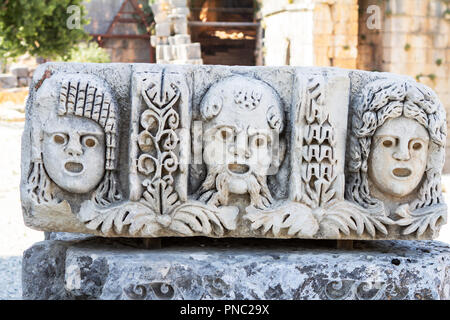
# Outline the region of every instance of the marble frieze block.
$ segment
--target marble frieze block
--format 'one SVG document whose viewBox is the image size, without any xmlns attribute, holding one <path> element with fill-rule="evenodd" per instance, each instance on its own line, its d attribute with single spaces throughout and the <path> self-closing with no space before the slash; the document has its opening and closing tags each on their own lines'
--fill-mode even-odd
<svg viewBox="0 0 450 320">
<path fill-rule="evenodd" d="M 108 237 L 149 237 L 186 236 L 333 239 L 433 239 L 447 219 L 447 208 L 443 200 L 440 179 L 445 156 L 446 116 L 442 103 L 431 89 L 407 77 L 392 74 L 333 68 L 273 67 L 236 67 L 197 65 L 184 66 L 149 64 L 90 64 L 46 63 L 36 69 L 26 105 L 26 123 L 22 141 L 22 159 L 21 196 L 24 220 L 27 226 L 46 231 L 87 233 Z"/>
</svg>

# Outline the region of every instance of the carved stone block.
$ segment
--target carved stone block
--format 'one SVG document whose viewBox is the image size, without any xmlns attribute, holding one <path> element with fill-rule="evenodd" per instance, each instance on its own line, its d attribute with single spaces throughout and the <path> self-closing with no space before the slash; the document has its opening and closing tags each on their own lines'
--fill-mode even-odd
<svg viewBox="0 0 450 320">
<path fill-rule="evenodd" d="M 446 135 L 445 109 L 432 90 L 410 78 L 391 74 L 329 68 L 188 66 L 139 64 L 50 64 L 41 65 L 35 72 L 26 108 L 26 125 L 23 137 L 21 194 L 25 224 L 46 231 L 90 233 L 107 237 L 144 237 L 185 236 L 332 239 L 430 239 L 437 237 L 440 226 L 446 222 L 447 208 L 443 201 L 440 180 L 444 159 Z"/>
<path fill-rule="evenodd" d="M 170 17 L 172 24 L 173 22 L 173 32 L 176 34 L 187 34 L 188 32 L 188 27 L 187 16 L 182 14 L 172 14 L 168 16 Z"/>
<path fill-rule="evenodd" d="M 178 60 L 180 60 L 201 59 L 201 50 L 200 43 L 189 43 L 185 44 L 180 44 L 175 46 L 174 48 L 176 52 L 176 56 Z"/>
<path fill-rule="evenodd" d="M 190 44 L 191 43 L 191 39 L 189 34 L 178 34 L 173 36 L 174 41 L 174 45 L 186 44 Z"/>
<path fill-rule="evenodd" d="M 223 299 L 266 300 L 444 300 L 450 299 L 450 248 L 448 244 L 432 241 L 356 241 L 354 250 L 331 249 L 319 241 L 297 240 L 274 242 L 263 239 L 248 239 L 244 243 L 238 239 L 224 239 L 219 243 L 210 239 L 163 239 L 163 248 L 149 250 L 139 246 L 137 240 L 129 239 L 120 243 L 106 239 L 95 239 L 80 241 L 45 241 L 37 243 L 23 253 L 23 299 L 166 300 L 170 299 L 207 300 Z"/>
<path fill-rule="evenodd" d="M 157 37 L 169 37 L 171 34 L 171 23 L 169 22 L 162 22 L 155 25 L 155 33 Z"/>
<path fill-rule="evenodd" d="M 6 89 L 10 88 L 14 88 L 17 87 L 18 84 L 17 77 L 13 75 L 9 74 L 0 74 L 0 88 Z"/>
</svg>

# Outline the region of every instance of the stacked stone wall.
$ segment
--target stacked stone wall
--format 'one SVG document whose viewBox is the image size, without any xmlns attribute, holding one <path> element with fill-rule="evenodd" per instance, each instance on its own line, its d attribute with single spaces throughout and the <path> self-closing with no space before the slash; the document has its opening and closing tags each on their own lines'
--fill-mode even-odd
<svg viewBox="0 0 450 320">
<path fill-rule="evenodd" d="M 410 76 L 434 89 L 440 98 L 448 114 L 450 111 L 450 41 L 450 4 L 443 0 L 391 0 L 387 1 L 369 0 L 360 0 L 358 58 L 357 68 L 361 69 L 391 72 Z M 378 6 L 380 10 L 380 29 L 369 29 L 367 22 L 371 14 L 366 11 L 370 6 Z M 445 171 L 450 173 L 450 141 L 447 141 L 447 158 Z"/>
<path fill-rule="evenodd" d="M 346 68 L 356 68 L 358 37 L 358 9 L 357 0 L 311 0 L 307 1 L 301 0 L 295 1 L 263 1 L 262 6 L 263 26 L 265 30 L 264 45 L 265 65 L 284 65 L 307 66 L 311 65 L 322 66 L 336 66 Z"/>
<path fill-rule="evenodd" d="M 450 48 L 449 44 L 450 26 L 450 2 L 445 0 L 290 0 L 279 1 L 265 0 L 260 3 L 264 30 L 264 65 L 329 66 L 376 71 L 390 72 L 410 76 L 434 89 L 440 98 L 448 113 L 450 112 Z M 450 159 L 446 163 L 445 171 L 450 173 Z M 449 149 L 446 156 L 450 158 Z M 446 148 L 450 148 L 450 140 Z"/>
</svg>

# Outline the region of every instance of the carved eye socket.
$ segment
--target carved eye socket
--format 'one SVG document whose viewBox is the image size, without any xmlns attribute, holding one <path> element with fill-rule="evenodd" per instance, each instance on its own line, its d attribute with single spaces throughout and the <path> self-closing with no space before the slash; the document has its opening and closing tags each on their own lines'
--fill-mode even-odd
<svg viewBox="0 0 450 320">
<path fill-rule="evenodd" d="M 65 145 L 67 142 L 67 136 L 64 134 L 58 133 L 53 135 L 53 140 L 56 144 L 61 145 Z"/>
<path fill-rule="evenodd" d="M 218 136 L 221 140 L 226 141 L 231 141 L 231 140 L 233 136 L 233 129 L 228 127 L 222 127 L 218 132 Z"/>
<path fill-rule="evenodd" d="M 257 148 L 262 148 L 267 146 L 267 138 L 263 135 L 258 135 L 253 138 L 253 146 Z"/>
<path fill-rule="evenodd" d="M 390 140 L 384 140 L 383 142 L 383 146 L 388 148 L 392 146 L 393 146 L 393 142 Z"/>
<path fill-rule="evenodd" d="M 420 150 L 422 148 L 422 144 L 419 142 L 415 142 L 414 144 L 413 142 L 412 148 L 417 151 L 418 150 Z"/>
<path fill-rule="evenodd" d="M 86 147 L 91 148 L 95 147 L 98 143 L 97 139 L 95 137 L 91 136 L 86 136 L 82 138 L 82 144 Z"/>
</svg>

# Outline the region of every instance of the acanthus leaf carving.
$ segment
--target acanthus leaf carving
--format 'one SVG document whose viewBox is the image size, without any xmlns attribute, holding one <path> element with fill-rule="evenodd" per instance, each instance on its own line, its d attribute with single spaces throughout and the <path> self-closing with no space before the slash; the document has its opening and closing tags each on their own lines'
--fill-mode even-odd
<svg viewBox="0 0 450 320">
<path fill-rule="evenodd" d="M 275 237 L 279 236 L 284 228 L 287 235 L 291 236 L 311 238 L 318 232 L 319 226 L 317 221 L 309 207 L 300 203 L 288 202 L 278 207 L 265 210 L 258 209 L 252 206 L 245 209 L 247 214 L 243 217 L 251 222 L 250 229 L 256 231 L 262 227 L 261 234 L 266 235 L 270 230 Z"/>
<path fill-rule="evenodd" d="M 237 226 L 237 217 L 239 211 L 237 207 L 229 206 L 216 207 L 210 205 L 206 205 L 201 202 L 196 201 L 192 201 L 176 208 L 171 216 L 172 220 L 169 228 L 179 233 L 186 235 L 192 235 L 196 234 L 203 235 L 210 235 L 223 236 L 226 230 L 235 230 Z"/>
<path fill-rule="evenodd" d="M 393 220 L 387 217 L 383 209 L 379 210 L 376 209 L 368 210 L 360 206 L 347 201 L 336 201 L 327 207 L 325 214 L 322 217 L 320 221 L 321 229 L 325 236 L 329 238 L 337 236 L 342 233 L 349 237 L 351 229 L 360 237 L 365 231 L 374 239 L 377 231 L 382 233 L 383 235 L 387 235 L 388 231 L 386 225 L 392 225 L 396 223 Z"/>
<path fill-rule="evenodd" d="M 369 211 L 359 206 L 346 201 L 333 201 L 322 207 L 318 207 L 314 209 L 304 204 L 292 202 L 288 202 L 277 208 L 265 210 L 260 210 L 253 207 L 246 208 L 247 213 L 244 218 L 250 220 L 252 230 L 256 231 L 260 228 L 260 233 L 265 236 L 270 230 L 275 237 L 279 236 L 283 233 L 291 237 L 308 238 L 314 238 L 319 236 L 327 239 L 340 238 L 343 233 L 346 236 L 350 236 L 352 231 L 361 237 L 365 231 L 374 239 L 377 231 L 385 235 L 389 234 L 385 225 L 394 225 L 396 223 L 386 216 L 383 210 L 379 211 L 373 210 Z"/>
<path fill-rule="evenodd" d="M 158 231 L 163 227 L 152 210 L 142 202 L 129 202 L 105 209 L 97 207 L 90 201 L 86 201 L 82 203 L 78 216 L 81 221 L 84 222 L 86 227 L 91 230 L 99 230 L 103 235 L 119 234 L 123 233 L 126 226 L 128 227 L 128 233 L 133 236 L 158 236 Z"/>
<path fill-rule="evenodd" d="M 415 232 L 419 238 L 429 227 L 432 232 L 436 232 L 443 223 L 444 225 L 447 221 L 447 204 L 439 204 L 429 207 L 425 207 L 415 210 L 411 212 L 408 203 L 397 208 L 396 213 L 401 219 L 397 220 L 396 224 L 403 227 L 402 235 L 408 235 Z"/>
<path fill-rule="evenodd" d="M 175 207 L 180 204 L 178 196 L 176 192 L 172 186 L 172 180 L 167 181 L 160 179 L 152 181 L 148 179 L 143 181 L 143 185 L 147 188 L 145 192 L 144 190 L 143 197 L 145 200 L 147 205 L 156 213 L 160 213 L 161 208 L 165 208 L 164 209 L 166 213 L 171 211 Z"/>
</svg>

